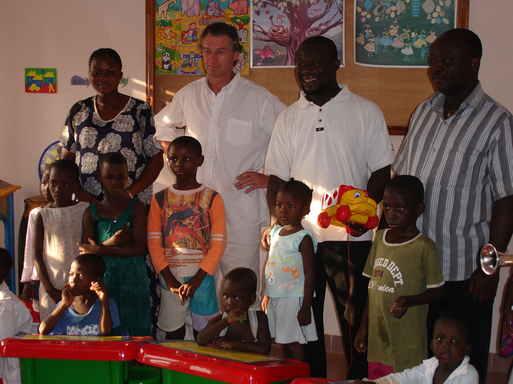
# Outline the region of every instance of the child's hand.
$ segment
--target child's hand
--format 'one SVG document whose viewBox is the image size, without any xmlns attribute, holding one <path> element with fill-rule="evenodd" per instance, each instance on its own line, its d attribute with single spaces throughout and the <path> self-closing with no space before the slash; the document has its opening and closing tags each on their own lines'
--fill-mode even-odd
<svg viewBox="0 0 513 384">
<path fill-rule="evenodd" d="M 197 288 L 193 285 L 187 284 L 189 283 L 183 283 L 176 291 L 180 298 L 181 304 L 184 305 L 186 301 L 187 301 L 190 296 L 192 299 Z"/>
<path fill-rule="evenodd" d="M 98 203 L 100 202 L 96 197 L 96 196 L 88 192 L 81 187 L 79 186 L 75 192 L 75 196 L 78 201 L 85 202 L 94 203 Z"/>
<path fill-rule="evenodd" d="M 264 295 L 262 299 L 261 304 L 262 311 L 266 312 L 267 310 L 268 305 L 269 301 L 269 297 L 265 295 Z"/>
<path fill-rule="evenodd" d="M 361 325 L 355 337 L 354 344 L 355 349 L 359 352 L 364 354 L 367 350 L 366 340 L 367 336 L 367 327 L 363 327 Z"/>
<path fill-rule="evenodd" d="M 23 288 L 22 293 L 23 299 L 29 302 L 32 301 L 33 298 L 32 285 L 30 282 L 25 282 Z"/>
<path fill-rule="evenodd" d="M 409 306 L 409 301 L 407 297 L 405 296 L 399 296 L 395 301 L 392 306 L 390 310 L 390 312 L 395 318 L 400 319 L 403 317 L 407 310 Z"/>
<path fill-rule="evenodd" d="M 108 300 L 107 292 L 106 287 L 104 284 L 96 281 L 92 281 L 91 284 L 90 290 L 94 291 L 102 302 Z"/>
<path fill-rule="evenodd" d="M 237 322 L 237 321 L 242 322 L 246 320 L 247 318 L 247 312 L 239 308 L 236 308 L 228 312 L 226 319 L 229 325 L 230 324 Z"/>
<path fill-rule="evenodd" d="M 270 232 L 273 226 L 273 224 L 266 229 L 264 231 L 261 238 L 261 246 L 264 250 L 269 251 L 270 249 Z"/>
<path fill-rule="evenodd" d="M 61 301 L 63 305 L 67 308 L 72 305 L 74 298 L 72 294 L 70 285 L 71 284 L 68 283 L 64 284 L 62 288 Z"/>
<path fill-rule="evenodd" d="M 225 337 L 216 337 L 218 338 L 214 339 L 213 344 L 217 347 L 222 348 L 226 348 L 233 349 L 234 346 L 231 340 L 229 340 Z"/>
<path fill-rule="evenodd" d="M 344 223 L 347 225 L 346 230 L 351 236 L 355 237 L 359 237 L 366 233 L 369 230 L 362 225 L 362 224 L 354 222 L 347 222 L 349 223 Z"/>
<path fill-rule="evenodd" d="M 204 275 L 196 273 L 191 279 L 184 283 L 178 288 L 177 293 L 179 294 L 182 305 L 187 301 L 189 297 L 193 298 L 195 293 L 200 286 L 203 280 Z"/>
<path fill-rule="evenodd" d="M 310 324 L 311 322 L 311 309 L 309 308 L 304 308 L 302 307 L 298 313 L 297 318 L 300 326 L 305 326 Z"/>
<path fill-rule="evenodd" d="M 83 244 L 77 243 L 77 244 L 79 248 L 79 255 L 92 253 L 93 254 L 98 254 L 98 252 L 100 248 L 93 239 L 89 238 L 89 240 L 88 238 L 89 244 Z"/>
<path fill-rule="evenodd" d="M 108 238 L 109 244 L 109 246 L 118 246 L 123 245 L 130 244 L 134 241 L 133 240 L 131 232 L 127 232 L 128 229 L 131 223 L 127 223 L 124 228 L 117 231 L 115 233 L 109 240 Z"/>
</svg>

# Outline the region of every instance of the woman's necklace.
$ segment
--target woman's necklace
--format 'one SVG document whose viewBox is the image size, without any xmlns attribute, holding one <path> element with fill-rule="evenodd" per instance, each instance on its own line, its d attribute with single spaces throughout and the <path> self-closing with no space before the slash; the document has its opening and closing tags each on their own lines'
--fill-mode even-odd
<svg viewBox="0 0 513 384">
<path fill-rule="evenodd" d="M 445 104 L 444 105 L 444 116 L 447 118 L 451 116 L 459 111 L 459 108 L 454 110 L 449 110 Z"/>
</svg>

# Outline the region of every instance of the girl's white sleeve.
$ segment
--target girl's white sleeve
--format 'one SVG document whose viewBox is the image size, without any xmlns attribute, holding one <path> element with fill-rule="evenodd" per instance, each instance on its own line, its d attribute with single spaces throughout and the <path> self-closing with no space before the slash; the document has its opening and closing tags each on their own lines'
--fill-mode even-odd
<svg viewBox="0 0 513 384">
<path fill-rule="evenodd" d="M 34 266 L 33 259 L 33 240 L 35 225 L 35 218 L 41 207 L 36 207 L 30 211 L 27 223 L 27 226 L 25 242 L 24 257 L 23 269 L 20 282 L 21 281 L 22 283 L 29 282 L 36 280 L 39 280 L 37 273 Z"/>
</svg>

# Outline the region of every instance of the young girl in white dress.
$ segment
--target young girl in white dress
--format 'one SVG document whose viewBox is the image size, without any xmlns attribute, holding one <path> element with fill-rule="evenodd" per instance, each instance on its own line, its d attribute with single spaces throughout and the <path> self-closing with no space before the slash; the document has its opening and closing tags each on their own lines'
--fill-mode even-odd
<svg viewBox="0 0 513 384">
<path fill-rule="evenodd" d="M 302 182 L 291 179 L 279 189 L 276 201 L 276 212 L 279 222 L 270 231 L 271 243 L 268 260 L 265 270 L 265 295 L 262 302 L 262 307 L 267 313 L 271 334 L 277 344 L 284 344 L 285 357 L 296 360 L 304 361 L 304 353 L 302 344 L 317 340 L 315 324 L 311 308 L 314 291 L 315 279 L 315 254 L 317 242 L 312 232 L 303 228 L 301 222 L 304 217 L 310 212 L 310 205 L 312 197 L 312 190 Z"/>
<path fill-rule="evenodd" d="M 88 207 L 88 203 L 82 202 L 78 203 L 73 200 L 73 195 L 79 185 L 79 173 L 78 166 L 71 160 L 59 160 L 52 164 L 50 171 L 49 183 L 50 193 L 54 201 L 40 210 L 35 219 L 35 227 L 33 239 L 33 261 L 39 278 L 41 282 L 40 291 L 40 315 L 41 321 L 50 314 L 54 307 L 61 299 L 61 288 L 68 280 L 68 274 L 72 261 L 79 254 L 77 244 L 81 242 L 83 212 Z"/>
</svg>

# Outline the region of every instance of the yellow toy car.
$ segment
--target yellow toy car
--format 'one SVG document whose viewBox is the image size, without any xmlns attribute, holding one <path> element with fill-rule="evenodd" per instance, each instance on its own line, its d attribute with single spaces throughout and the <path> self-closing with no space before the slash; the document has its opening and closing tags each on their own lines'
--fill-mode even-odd
<svg viewBox="0 0 513 384">
<path fill-rule="evenodd" d="M 370 198 L 367 191 L 355 188 L 351 186 L 343 185 L 324 193 L 322 201 L 321 213 L 318 215 L 317 222 L 321 228 L 328 228 L 330 224 L 342 227 L 347 227 L 347 222 L 354 222 L 362 224 L 366 229 L 373 229 L 378 225 L 379 219 L 376 214 L 377 210 L 377 205 L 375 201 Z"/>
</svg>

